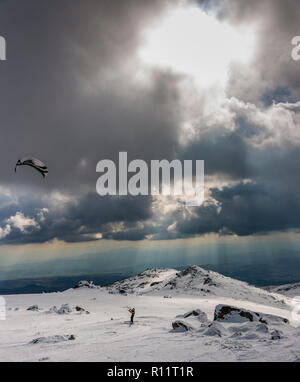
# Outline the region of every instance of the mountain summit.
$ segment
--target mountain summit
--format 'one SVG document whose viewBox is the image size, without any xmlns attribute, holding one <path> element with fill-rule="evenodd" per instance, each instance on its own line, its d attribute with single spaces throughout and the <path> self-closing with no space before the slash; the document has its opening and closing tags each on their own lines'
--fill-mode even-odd
<svg viewBox="0 0 300 382">
<path fill-rule="evenodd" d="M 107 290 L 111 293 L 132 294 L 144 295 L 148 294 L 153 295 L 168 295 L 172 296 L 185 295 L 208 297 L 219 297 L 219 296 L 242 300 L 251 301 L 272 306 L 281 306 L 285 305 L 284 299 L 279 295 L 274 294 L 262 289 L 252 286 L 247 283 L 222 275 L 216 272 L 204 269 L 196 265 L 192 265 L 182 271 L 178 271 L 174 269 L 148 269 L 138 275 L 127 278 L 106 286 Z"/>
</svg>

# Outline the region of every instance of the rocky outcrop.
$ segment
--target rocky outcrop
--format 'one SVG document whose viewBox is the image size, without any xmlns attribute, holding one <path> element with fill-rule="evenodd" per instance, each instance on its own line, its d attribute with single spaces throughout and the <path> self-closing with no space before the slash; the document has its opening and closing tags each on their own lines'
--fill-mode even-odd
<svg viewBox="0 0 300 382">
<path fill-rule="evenodd" d="M 223 335 L 227 334 L 227 332 L 226 330 L 220 323 L 216 322 L 212 322 L 212 323 L 208 325 L 208 327 L 204 332 L 205 335 L 212 336 L 222 337 Z"/>
<path fill-rule="evenodd" d="M 74 289 L 81 288 L 85 288 L 83 287 L 93 289 L 98 288 L 98 287 L 94 285 L 93 281 L 90 281 L 82 280 L 75 284 L 76 285 L 72 288 Z"/>
<path fill-rule="evenodd" d="M 208 320 L 206 313 L 202 311 L 199 309 L 195 309 L 193 310 L 188 312 L 183 315 L 183 318 L 193 317 L 197 318 L 200 322 L 207 322 Z"/>
<path fill-rule="evenodd" d="M 189 331 L 193 329 L 194 328 L 190 325 L 182 321 L 178 320 L 172 322 L 172 327 L 174 331 Z"/>
<path fill-rule="evenodd" d="M 72 310 L 69 305 L 70 304 L 62 304 L 62 306 L 58 309 L 56 313 L 61 314 L 68 314 L 72 312 Z"/>
<path fill-rule="evenodd" d="M 29 306 L 27 309 L 27 310 L 32 311 L 38 311 L 39 310 L 38 305 L 31 305 L 33 306 Z"/>
<path fill-rule="evenodd" d="M 283 323 L 289 323 L 289 321 L 285 318 L 273 315 L 254 312 L 248 310 L 235 307 L 228 305 L 220 304 L 216 306 L 214 314 L 214 321 L 233 322 L 233 323 L 240 322 L 238 323 L 245 322 L 259 322 L 266 325 L 270 324 Z"/>
<path fill-rule="evenodd" d="M 90 312 L 79 306 L 76 306 L 75 308 L 76 312 L 81 313 L 90 314 Z"/>
</svg>

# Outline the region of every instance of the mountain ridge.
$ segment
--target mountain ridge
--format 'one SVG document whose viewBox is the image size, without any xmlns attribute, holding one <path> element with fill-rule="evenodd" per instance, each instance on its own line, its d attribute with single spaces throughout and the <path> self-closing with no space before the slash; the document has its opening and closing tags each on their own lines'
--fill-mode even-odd
<svg viewBox="0 0 300 382">
<path fill-rule="evenodd" d="M 148 294 L 155 295 L 159 295 L 164 294 L 173 296 L 182 293 L 195 296 L 209 297 L 220 296 L 262 303 L 270 305 L 281 306 L 285 305 L 284 298 L 270 292 L 264 289 L 253 286 L 245 282 L 228 277 L 214 271 L 206 270 L 196 265 L 192 265 L 184 270 L 178 272 L 176 269 L 160 268 L 154 268 L 145 270 L 137 275 L 120 280 L 102 287 L 107 289 L 110 293 L 133 294 L 144 295 Z"/>
</svg>

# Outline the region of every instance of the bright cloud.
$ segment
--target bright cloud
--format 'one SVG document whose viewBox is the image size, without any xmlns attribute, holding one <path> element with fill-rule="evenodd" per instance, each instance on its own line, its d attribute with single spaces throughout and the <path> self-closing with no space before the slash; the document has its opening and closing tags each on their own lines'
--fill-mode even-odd
<svg viewBox="0 0 300 382">
<path fill-rule="evenodd" d="M 26 233 L 26 230 L 30 227 L 39 228 L 39 226 L 37 222 L 34 219 L 23 216 L 25 215 L 21 212 L 17 212 L 15 215 L 10 217 L 11 218 L 6 219 L 6 222 L 15 228 L 19 229 L 22 233 Z"/>
<path fill-rule="evenodd" d="M 0 226 L 0 240 L 3 239 L 10 234 L 11 230 L 11 229 L 10 225 L 6 225 L 5 228 L 1 228 Z"/>
<path fill-rule="evenodd" d="M 146 63 L 154 66 L 170 68 L 177 72 L 192 76 L 201 87 L 206 87 L 217 83 L 225 85 L 227 79 L 229 67 L 232 62 L 248 63 L 253 55 L 255 44 L 255 32 L 250 28 L 235 28 L 218 20 L 213 16 L 206 13 L 197 6 L 192 6 L 182 5 L 168 11 L 164 17 L 159 22 L 146 32 L 145 37 L 145 43 L 141 48 L 139 53 L 142 60 Z"/>
</svg>

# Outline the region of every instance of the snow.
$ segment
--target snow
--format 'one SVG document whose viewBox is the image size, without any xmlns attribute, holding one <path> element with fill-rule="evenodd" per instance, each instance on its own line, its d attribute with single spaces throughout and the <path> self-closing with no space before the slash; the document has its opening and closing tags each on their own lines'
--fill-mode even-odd
<svg viewBox="0 0 300 382">
<path fill-rule="evenodd" d="M 184 271 L 165 269 L 153 269 L 106 287 L 89 287 L 84 283 L 79 287 L 64 292 L 5 296 L 7 309 L 5 321 L 0 321 L 0 361 L 6 361 L 188 361 L 300 361 L 300 323 L 292 317 L 293 306 L 291 296 L 285 296 L 254 287 L 237 280 L 194 266 Z M 225 305 L 249 312 L 253 315 L 257 313 L 266 320 L 267 324 L 256 319 L 251 322 L 247 320 L 214 320 L 216 307 Z M 182 321 L 192 330 L 173 330 L 172 323 Z M 128 307 L 136 307 L 135 324 L 130 325 Z M 37 305 L 39 310 L 26 310 L 33 305 Z M 284 322 L 282 318 L 288 319 L 290 323 Z M 65 314 L 57 314 L 61 310 Z"/>
<path fill-rule="evenodd" d="M 300 296 L 300 283 L 293 283 L 289 284 L 285 284 L 278 286 L 269 286 L 264 288 L 264 289 L 273 293 L 281 294 L 286 296 L 291 297 Z"/>
</svg>

